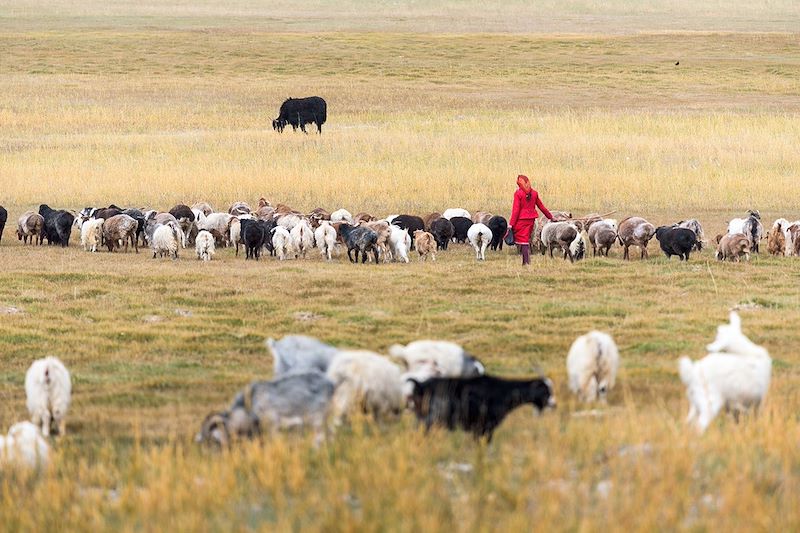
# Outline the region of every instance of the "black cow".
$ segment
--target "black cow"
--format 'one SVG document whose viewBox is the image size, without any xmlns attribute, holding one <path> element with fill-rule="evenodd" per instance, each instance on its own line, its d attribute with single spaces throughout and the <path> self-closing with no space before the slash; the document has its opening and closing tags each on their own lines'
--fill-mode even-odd
<svg viewBox="0 0 800 533">
<path fill-rule="evenodd" d="M 422 382 L 412 379 L 408 380 L 414 388 L 411 398 L 413 409 L 419 421 L 424 422 L 427 431 L 434 425 L 443 426 L 449 430 L 462 429 L 473 433 L 476 439 L 484 437 L 490 442 L 494 431 L 508 414 L 517 407 L 527 403 L 533 404 L 539 412 L 548 407 L 555 407 L 555 400 L 552 383 L 547 379 L 519 380 L 509 380 L 488 376 L 480 376 L 471 378 L 432 378 Z"/>
<path fill-rule="evenodd" d="M 41 204 L 39 208 L 39 214 L 44 218 L 44 225 L 43 229 L 45 237 L 48 241 L 48 244 L 60 244 L 63 248 L 68 246 L 71 233 L 71 229 L 75 218 L 72 214 L 64 210 L 54 210 L 45 204 Z"/>
<path fill-rule="evenodd" d="M 283 102 L 280 108 L 278 118 L 274 119 L 272 123 L 274 131 L 282 132 L 287 125 L 292 125 L 294 132 L 299 127 L 303 133 L 307 133 L 305 126 L 310 123 L 316 123 L 319 132 L 321 134 L 322 125 L 326 122 L 327 116 L 327 105 L 325 100 L 320 97 L 315 96 L 303 98 L 290 98 Z"/>
<path fill-rule="evenodd" d="M 508 226 L 507 220 L 500 215 L 491 217 L 487 224 L 487 225 L 492 232 L 492 240 L 490 246 L 491 250 L 495 250 L 499 249 L 502 250 L 504 241 Z"/>
<path fill-rule="evenodd" d="M 690 229 L 671 226 L 662 226 L 656 229 L 656 236 L 662 250 L 669 259 L 673 255 L 677 255 L 682 260 L 688 261 L 691 250 L 695 246 L 697 239 L 695 232 Z"/>
</svg>

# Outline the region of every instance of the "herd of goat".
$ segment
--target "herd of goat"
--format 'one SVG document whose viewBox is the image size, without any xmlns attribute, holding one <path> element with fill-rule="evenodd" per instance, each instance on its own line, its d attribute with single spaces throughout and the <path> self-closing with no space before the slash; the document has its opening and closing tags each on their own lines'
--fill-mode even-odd
<svg viewBox="0 0 800 533">
<path fill-rule="evenodd" d="M 344 208 L 331 212 L 318 207 L 306 215 L 282 203 L 274 207 L 262 197 L 254 210 L 246 202 L 236 202 L 225 212 L 217 212 L 205 201 L 190 206 L 179 204 L 166 212 L 111 206 L 103 208 L 85 208 L 77 213 L 41 205 L 38 212 L 28 211 L 18 218 L 17 237 L 25 243 L 68 245 L 73 226 L 80 228 L 81 245 L 85 250 L 95 252 L 104 245 L 110 251 L 133 248 L 137 253 L 140 245 L 151 249 L 154 256 L 177 258 L 182 247 L 194 246 L 197 258 L 209 262 L 220 246 L 244 248 L 245 258 L 258 260 L 264 250 L 281 260 L 307 257 L 315 247 L 328 262 L 343 249 L 351 262 L 409 262 L 410 251 L 417 250 L 420 260 L 435 259 L 438 250 L 447 250 L 450 243 L 471 243 L 478 260 L 484 260 L 487 248 L 501 251 L 508 228 L 507 218 L 482 211 L 471 214 L 460 207 L 432 213 L 424 217 L 409 214 L 393 215 L 380 219 L 364 212 L 353 215 Z M 595 214 L 575 219 L 570 212 L 553 211 L 554 221 L 537 219 L 530 241 L 531 249 L 552 256 L 557 249 L 566 260 L 575 261 L 586 257 L 591 247 L 593 255 L 607 256 L 615 242 L 623 248 L 623 259 L 629 259 L 631 246 L 639 247 L 642 259 L 648 258 L 648 243 L 655 237 L 665 255 L 687 260 L 693 250 L 701 250 L 706 243 L 702 225 L 695 218 L 657 227 L 642 217 L 632 216 L 619 221 Z M 759 251 L 759 243 L 766 235 L 770 255 L 800 256 L 800 221 L 776 220 L 768 233 L 764 230 L 759 211 L 749 211 L 746 217 L 730 220 L 726 233 L 716 236 L 716 257 L 720 260 L 740 261 Z M 7 211 L 0 206 L 0 238 L 7 218 Z"/>
<path fill-rule="evenodd" d="M 490 442 L 497 427 L 512 410 L 529 403 L 539 412 L 556 406 L 553 382 L 545 377 L 513 380 L 487 375 L 483 364 L 456 343 L 426 339 L 389 347 L 390 358 L 367 350 L 340 349 L 305 335 L 289 335 L 277 341 L 269 339 L 265 342 L 273 358 L 273 379 L 253 382 L 237 394 L 227 410 L 211 413 L 204 419 L 195 441 L 227 447 L 235 441 L 296 427 L 312 429 L 319 444 L 357 413 L 384 423 L 396 419 L 408 408 L 427 431 L 436 426 L 452 430 L 464 430 Z M 757 410 L 767 394 L 771 377 L 771 359 L 767 350 L 749 340 L 742 331 L 740 316 L 732 311 L 729 323 L 718 326 L 715 340 L 707 345 L 708 355 L 696 362 L 684 356 L 679 359 L 679 375 L 686 388 L 690 406 L 686 422 L 702 433 L 723 408 L 738 420 L 742 413 Z M 47 463 L 50 446 L 47 439 L 52 431 L 63 437 L 72 390 L 70 373 L 59 359 L 51 356 L 34 362 L 26 373 L 25 386 L 30 421 L 14 424 L 6 437 L 0 437 L 0 458 L 4 464 L 32 467 Z M 606 333 L 593 331 L 575 339 L 566 358 L 568 387 L 580 402 L 605 402 L 616 381 L 621 355 L 612 337 Z"/>
</svg>

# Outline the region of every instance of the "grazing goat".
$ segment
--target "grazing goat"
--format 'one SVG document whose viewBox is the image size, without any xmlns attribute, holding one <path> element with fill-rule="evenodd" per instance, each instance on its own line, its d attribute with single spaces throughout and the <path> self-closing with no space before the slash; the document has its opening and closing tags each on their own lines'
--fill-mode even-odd
<svg viewBox="0 0 800 533">
<path fill-rule="evenodd" d="M 49 446 L 46 440 L 42 435 L 38 427 L 30 422 L 25 421 L 14 424 L 9 430 L 7 436 L 0 436 L 0 465 L 4 466 L 30 468 L 43 467 L 47 465 L 49 458 Z"/>
<path fill-rule="evenodd" d="M 314 246 L 314 233 L 309 222 L 304 219 L 300 219 L 298 223 L 290 230 L 292 248 L 296 259 L 302 256 L 305 260 L 306 255 Z"/>
<path fill-rule="evenodd" d="M 750 250 L 750 239 L 745 235 L 741 233 L 727 234 L 721 237 L 719 241 L 716 253 L 716 259 L 724 261 L 728 259 L 739 262 L 743 256 L 748 262 L 750 258 L 749 248 Z"/>
<path fill-rule="evenodd" d="M 346 223 L 341 223 L 339 227 L 339 232 L 347 248 L 347 253 L 348 257 L 352 263 L 358 263 L 359 252 L 362 258 L 362 263 L 366 263 L 367 259 L 367 253 L 371 251 L 373 253 L 376 266 L 379 261 L 378 250 L 377 245 L 378 237 L 377 233 L 367 227 L 359 226 L 352 226 Z M 355 257 L 351 254 L 355 250 Z"/>
<path fill-rule="evenodd" d="M 207 216 L 214 212 L 212 206 L 206 202 L 197 202 L 191 206 L 191 210 L 196 214 L 197 211 L 201 211 L 204 216 Z"/>
<path fill-rule="evenodd" d="M 584 259 L 586 255 L 589 244 L 588 234 L 585 228 L 585 223 L 582 221 L 575 221 L 571 223 L 576 227 L 577 234 L 569 246 L 570 251 L 574 260 L 577 261 Z"/>
<path fill-rule="evenodd" d="M 155 227 L 151 243 L 154 260 L 157 256 L 164 257 L 172 257 L 174 261 L 178 259 L 178 252 L 182 238 L 182 231 L 176 221 L 169 221 L 165 224 L 160 224 Z"/>
<path fill-rule="evenodd" d="M 283 227 L 277 226 L 271 230 L 272 234 L 271 240 L 274 252 L 277 254 L 278 259 L 282 261 L 287 259 L 291 252 L 292 247 L 291 244 L 291 237 L 290 232 Z"/>
<path fill-rule="evenodd" d="M 71 234 L 71 230 L 75 217 L 70 213 L 64 210 L 55 210 L 43 203 L 39 208 L 39 213 L 43 218 L 43 227 L 44 235 L 48 241 L 48 245 L 59 244 L 63 247 L 69 246 L 69 241 Z"/>
<path fill-rule="evenodd" d="M 483 224 L 488 225 L 489 220 L 493 217 L 492 213 L 487 212 L 483 211 L 479 211 L 472 215 L 471 219 L 475 224 L 479 223 Z"/>
<path fill-rule="evenodd" d="M 773 224 L 767 236 L 768 252 L 771 255 L 775 255 L 779 256 L 786 255 L 786 236 L 783 230 L 788 229 L 790 222 L 784 218 L 778 218 Z"/>
<path fill-rule="evenodd" d="M 235 202 L 229 207 L 228 214 L 236 216 L 246 214 L 250 214 L 251 210 L 250 206 L 246 202 L 240 201 Z"/>
<path fill-rule="evenodd" d="M 454 240 L 458 243 L 465 243 L 468 238 L 468 233 L 469 229 L 473 224 L 472 220 L 466 217 L 461 217 L 457 216 L 449 219 L 454 228 Z"/>
<path fill-rule="evenodd" d="M 686 228 L 667 226 L 661 226 L 656 229 L 655 234 L 661 248 L 669 260 L 672 255 L 677 255 L 680 260 L 688 261 L 691 250 L 695 247 L 697 240 L 697 236 L 693 230 Z"/>
<path fill-rule="evenodd" d="M 402 229 L 407 229 L 412 241 L 411 246 L 411 250 L 414 250 L 416 245 L 415 238 L 415 233 L 418 229 L 424 231 L 425 225 L 423 219 L 417 216 L 404 214 L 405 215 L 398 215 L 391 220 L 390 224 L 400 227 Z"/>
<path fill-rule="evenodd" d="M 330 214 L 330 219 L 331 223 L 344 222 L 352 225 L 354 221 L 351 213 L 345 209 L 340 209 L 335 211 Z"/>
<path fill-rule="evenodd" d="M 27 371 L 25 379 L 25 388 L 27 399 L 27 407 L 33 423 L 40 428 L 45 437 L 50 435 L 51 427 L 55 428 L 60 437 L 66 434 L 66 415 L 71 401 L 71 381 L 69 372 L 61 361 L 57 357 L 49 356 L 48 357 L 34 361 Z"/>
<path fill-rule="evenodd" d="M 447 250 L 449 243 L 453 237 L 455 230 L 453 224 L 447 218 L 439 218 L 431 223 L 430 228 L 430 232 L 434 237 L 438 249 Z"/>
<path fill-rule="evenodd" d="M 81 226 L 81 244 L 85 252 L 86 251 L 97 252 L 97 249 L 102 243 L 104 218 L 96 219 L 92 218 L 84 221 Z"/>
<path fill-rule="evenodd" d="M 17 236 L 19 240 L 23 240 L 24 244 L 28 244 L 29 238 L 31 244 L 42 244 L 44 237 L 43 229 L 44 223 L 44 218 L 33 211 L 26 211 L 18 220 Z"/>
<path fill-rule="evenodd" d="M 493 236 L 492 231 L 485 224 L 477 223 L 471 226 L 468 231 L 468 238 L 476 253 L 477 260 L 481 261 L 485 260 L 485 252 L 492 240 Z"/>
<path fill-rule="evenodd" d="M 593 221 L 589 227 L 588 234 L 590 242 L 593 248 L 593 256 L 599 255 L 607 257 L 611 247 L 617 239 L 617 224 L 616 220 L 610 219 L 602 219 L 604 220 Z"/>
<path fill-rule="evenodd" d="M 390 225 L 390 245 L 393 259 L 396 261 L 402 261 L 406 263 L 409 263 L 408 253 L 411 245 L 411 238 L 408 233 L 408 229 L 402 229 L 397 226 Z"/>
<path fill-rule="evenodd" d="M 265 343 L 273 358 L 273 373 L 277 376 L 293 372 L 297 372 L 315 370 L 323 373 L 327 371 L 330 364 L 335 357 L 339 353 L 338 349 L 315 338 L 304 335 L 288 335 L 277 341 L 268 338 Z"/>
<path fill-rule="evenodd" d="M 337 237 L 336 231 L 327 220 L 322 220 L 317 228 L 314 232 L 314 236 L 316 244 L 320 249 L 322 256 L 326 258 L 327 261 L 331 261 L 333 252 L 335 248 Z"/>
<path fill-rule="evenodd" d="M 423 218 L 424 227 L 425 231 L 431 232 L 431 224 L 436 220 L 442 218 L 441 213 L 437 212 L 432 212 Z"/>
<path fill-rule="evenodd" d="M 414 237 L 413 241 L 416 242 L 416 247 L 420 261 L 426 261 L 429 254 L 434 262 L 436 259 L 436 243 L 433 235 L 422 230 L 416 230 L 414 233 Z"/>
<path fill-rule="evenodd" d="M 686 422 L 693 424 L 703 433 L 723 407 L 738 420 L 740 414 L 751 408 L 758 409 L 766 396 L 770 384 L 771 374 L 771 359 L 766 349 L 753 343 L 741 332 L 741 319 L 735 311 L 730 313 L 730 323 L 719 326 L 715 341 L 707 346 L 709 354 L 702 359 L 694 362 L 687 356 L 681 357 L 679 363 L 680 377 L 686 387 L 690 406 Z"/>
<path fill-rule="evenodd" d="M 176 218 L 182 230 L 183 234 L 182 246 L 186 249 L 188 236 L 192 231 L 192 229 L 195 225 L 195 214 L 189 206 L 182 204 L 178 204 L 172 208 L 169 212 L 171 214 Z"/>
<path fill-rule="evenodd" d="M 800 221 L 796 221 L 792 223 L 787 223 L 783 229 L 785 245 L 784 254 L 787 256 L 795 256 L 800 255 Z"/>
<path fill-rule="evenodd" d="M 332 402 L 332 416 L 334 425 L 340 425 L 349 413 L 357 410 L 371 415 L 377 420 L 398 416 L 402 412 L 405 402 L 401 369 L 386 358 L 369 351 L 357 350 L 359 351 L 340 351 L 328 366 L 327 375 L 336 387 Z"/>
<path fill-rule="evenodd" d="M 733 219 L 729 222 L 728 229 L 729 234 L 741 233 L 746 235 L 750 241 L 750 253 L 759 253 L 759 245 L 760 241 L 763 237 L 764 230 L 759 210 L 748 210 L 748 218 L 737 218 Z"/>
<path fill-rule="evenodd" d="M 704 238 L 704 233 L 701 223 L 696 219 L 689 219 L 682 221 L 678 221 L 677 226 L 681 228 L 686 228 L 692 230 L 695 234 L 696 238 L 696 242 L 695 247 L 697 251 L 701 251 L 705 243 Z"/>
<path fill-rule="evenodd" d="M 614 387 L 619 363 L 619 354 L 618 349 L 612 337 L 604 332 L 592 331 L 574 340 L 567 357 L 566 364 L 570 390 L 583 402 L 606 401 L 609 390 Z"/>
<path fill-rule="evenodd" d="M 392 345 L 389 349 L 390 356 L 401 360 L 408 371 L 413 372 L 423 369 L 436 369 L 440 377 L 472 377 L 484 375 L 485 369 L 482 363 L 476 358 L 465 351 L 460 345 L 447 341 L 425 340 L 418 340 L 404 346 L 399 344 Z"/>
<path fill-rule="evenodd" d="M 492 239 L 490 247 L 491 251 L 502 250 L 506 233 L 508 228 L 508 221 L 502 216 L 497 215 L 490 218 L 486 224 L 492 232 Z"/>
<path fill-rule="evenodd" d="M 618 232 L 618 239 L 623 248 L 623 259 L 630 260 L 629 251 L 630 246 L 638 246 L 641 251 L 641 259 L 645 259 L 649 257 L 647 249 L 648 243 L 655 233 L 655 227 L 643 218 L 639 217 L 630 217 L 620 221 Z"/>
<path fill-rule="evenodd" d="M 314 429 L 318 444 L 324 438 L 326 418 L 334 391 L 334 385 L 324 374 L 316 371 L 292 373 L 277 377 L 270 381 L 253 382 L 237 395 L 227 411 L 208 415 L 202 424 L 200 433 L 195 438 L 196 442 L 205 442 L 225 447 L 235 438 L 250 438 L 260 435 L 263 430 L 275 431 L 308 426 Z"/>
<path fill-rule="evenodd" d="M 455 217 L 461 217 L 466 218 L 471 220 L 471 215 L 467 210 L 460 208 L 451 208 L 445 210 L 442 215 L 442 217 L 449 220 Z"/>
<path fill-rule="evenodd" d="M 432 378 L 420 383 L 413 379 L 408 380 L 414 385 L 411 400 L 417 419 L 425 425 L 426 431 L 436 424 L 450 430 L 461 429 L 471 432 L 477 440 L 485 436 L 490 443 L 495 430 L 512 410 L 529 402 L 540 412 L 548 407 L 555 407 L 556 403 L 550 379 L 510 380 L 487 376 L 481 376 L 472 378 Z"/>
<path fill-rule="evenodd" d="M 365 212 L 360 212 L 353 217 L 353 221 L 354 225 L 359 225 L 363 222 L 372 222 L 378 219 L 372 215 Z"/>
<path fill-rule="evenodd" d="M 215 252 L 215 240 L 211 233 L 205 230 L 201 230 L 197 235 L 195 242 L 195 249 L 198 260 L 211 261 Z"/>
<path fill-rule="evenodd" d="M 126 254 L 128 251 L 129 241 L 134 247 L 137 254 L 138 252 L 138 241 L 137 237 L 138 223 L 134 218 L 124 214 L 120 214 L 111 217 L 104 222 L 102 226 L 103 238 L 107 247 L 109 252 L 113 252 L 116 247 L 120 247 L 124 244 Z"/>
<path fill-rule="evenodd" d="M 376 245 L 380 256 L 384 262 L 388 262 L 391 256 L 390 245 L 389 241 L 391 232 L 391 225 L 387 222 L 383 220 L 373 220 L 375 221 L 362 222 L 361 225 L 375 232 L 377 236 Z"/>
</svg>

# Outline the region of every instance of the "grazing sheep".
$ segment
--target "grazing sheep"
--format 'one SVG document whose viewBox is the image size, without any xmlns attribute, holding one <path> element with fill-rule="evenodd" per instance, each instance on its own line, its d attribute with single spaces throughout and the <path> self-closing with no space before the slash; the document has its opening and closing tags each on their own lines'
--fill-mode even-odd
<svg viewBox="0 0 800 533">
<path fill-rule="evenodd" d="M 17 236 L 19 240 L 23 240 L 24 244 L 28 244 L 29 238 L 31 244 L 41 245 L 44 238 L 43 230 L 44 222 L 44 218 L 39 214 L 32 211 L 26 211 L 18 220 Z"/>
<path fill-rule="evenodd" d="M 447 341 L 425 340 L 418 340 L 404 346 L 399 344 L 392 345 L 389 349 L 389 355 L 401 360 L 408 371 L 413 372 L 423 369 L 436 369 L 440 377 L 473 377 L 485 374 L 485 369 L 482 363 L 476 358 L 465 351 L 460 345 Z"/>
<path fill-rule="evenodd" d="M 239 201 L 232 204 L 229 208 L 228 214 L 236 216 L 246 214 L 250 214 L 251 210 L 250 206 L 245 202 Z"/>
<path fill-rule="evenodd" d="M 81 226 L 81 244 L 85 252 L 86 251 L 96 252 L 98 248 L 102 243 L 104 218 L 98 219 L 88 219 L 83 222 Z"/>
<path fill-rule="evenodd" d="M 612 337 L 604 332 L 592 331 L 577 338 L 570 348 L 566 362 L 570 390 L 583 402 L 606 401 L 608 393 L 614 386 L 619 363 L 619 354 L 618 349 Z"/>
<path fill-rule="evenodd" d="M 212 206 L 206 202 L 197 202 L 190 207 L 193 213 L 199 211 L 205 216 L 207 216 L 214 212 Z"/>
<path fill-rule="evenodd" d="M 273 248 L 278 257 L 279 260 L 283 261 L 289 256 L 292 248 L 291 243 L 291 236 L 288 230 L 281 226 L 277 226 L 272 229 L 272 235 L 271 240 Z"/>
<path fill-rule="evenodd" d="M 571 245 L 579 235 L 578 229 L 573 223 L 561 221 L 562 222 L 551 222 L 543 225 L 540 238 L 544 246 L 542 253 L 544 256 L 545 251 L 549 249 L 550 257 L 553 258 L 553 250 L 557 247 L 562 248 L 564 260 L 569 258 L 572 263 L 575 259 L 572 252 Z"/>
<path fill-rule="evenodd" d="M 492 239 L 490 247 L 491 251 L 502 250 L 506 233 L 508 228 L 508 221 L 502 216 L 497 215 L 490 218 L 486 225 L 488 226 L 492 233 Z"/>
<path fill-rule="evenodd" d="M 739 415 L 750 408 L 758 409 L 767 394 L 771 377 L 771 359 L 766 349 L 753 343 L 741 332 L 741 319 L 735 311 L 730 313 L 730 323 L 719 326 L 715 341 L 707 346 L 709 354 L 702 359 L 694 362 L 687 356 L 680 357 L 679 366 L 681 380 L 686 386 L 690 407 L 686 422 L 693 424 L 703 433 L 723 407 L 738 420 Z"/>
<path fill-rule="evenodd" d="M 12 425 L 6 436 L 0 436 L 0 462 L 2 466 L 34 468 L 47 466 L 49 458 L 49 446 L 46 440 L 42 435 L 38 427 L 30 422 L 25 421 Z"/>
<path fill-rule="evenodd" d="M 468 238 L 476 253 L 477 260 L 481 261 L 485 260 L 485 251 L 491 242 L 493 237 L 492 231 L 485 224 L 477 223 L 471 226 L 468 231 Z"/>
<path fill-rule="evenodd" d="M 695 246 L 697 251 L 701 251 L 705 243 L 704 238 L 704 233 L 701 223 L 696 219 L 689 219 L 682 221 L 678 221 L 677 226 L 681 228 L 686 228 L 692 230 L 695 234 L 696 238 L 696 242 Z"/>
<path fill-rule="evenodd" d="M 655 235 L 655 227 L 643 218 L 639 217 L 630 217 L 620 221 L 618 232 L 618 239 L 623 248 L 623 258 L 629 261 L 629 250 L 630 246 L 638 246 L 641 251 L 641 259 L 645 259 L 649 257 L 647 246 L 650 240 Z"/>
<path fill-rule="evenodd" d="M 760 212 L 757 210 L 749 210 L 747 219 L 737 218 L 730 221 L 728 227 L 728 233 L 731 234 L 741 233 L 746 235 L 750 241 L 750 253 L 759 253 L 759 245 L 760 241 L 763 237 L 764 229 L 760 219 Z"/>
<path fill-rule="evenodd" d="M 406 263 L 409 263 L 408 253 L 411 245 L 411 238 L 408 233 L 408 229 L 402 229 L 397 226 L 390 225 L 390 245 L 393 259 L 396 261 L 402 261 Z"/>
<path fill-rule="evenodd" d="M 455 217 L 463 217 L 471 220 L 471 215 L 467 210 L 460 208 L 452 208 L 444 210 L 442 217 L 449 220 Z"/>
<path fill-rule="evenodd" d="M 315 242 L 320 249 L 321 254 L 325 257 L 327 261 L 332 261 L 332 254 L 335 248 L 337 235 L 336 231 L 327 220 L 322 220 L 314 233 Z"/>
<path fill-rule="evenodd" d="M 296 259 L 302 256 L 305 260 L 306 255 L 314 246 L 314 233 L 309 222 L 302 218 L 290 231 L 291 241 L 291 245 Z"/>
<path fill-rule="evenodd" d="M 398 416 L 402 412 L 405 402 L 401 368 L 386 358 L 369 351 L 357 350 L 359 351 L 340 351 L 330 364 L 327 373 L 328 378 L 333 382 L 336 388 L 332 401 L 332 417 L 334 425 L 340 425 L 349 413 L 357 410 L 371 415 L 377 420 Z"/>
<path fill-rule="evenodd" d="M 377 236 L 376 245 L 380 256 L 384 262 L 388 262 L 391 256 L 390 243 L 389 243 L 391 231 L 389 223 L 383 220 L 373 220 L 375 221 L 362 222 L 361 225 L 375 232 Z"/>
<path fill-rule="evenodd" d="M 120 247 L 124 244 L 126 254 L 128 251 L 129 242 L 133 245 L 136 253 L 138 253 L 138 241 L 137 237 L 138 223 L 134 218 L 124 214 L 120 214 L 111 217 L 104 222 L 102 226 L 103 238 L 107 247 L 109 252 L 113 252 L 114 248 Z"/>
<path fill-rule="evenodd" d="M 373 253 L 376 266 L 379 261 L 378 250 L 377 245 L 378 237 L 377 233 L 367 227 L 359 226 L 353 226 L 346 223 L 341 223 L 338 230 L 347 248 L 347 253 L 348 257 L 352 263 L 357 263 L 360 252 L 362 259 L 362 263 L 366 263 L 367 259 L 367 253 L 371 251 Z M 355 257 L 351 254 L 355 250 Z"/>
<path fill-rule="evenodd" d="M 593 256 L 598 255 L 607 257 L 611 247 L 617 239 L 617 232 L 616 230 L 617 224 L 616 220 L 610 219 L 605 219 L 592 222 L 589 227 L 588 234 L 590 242 L 593 248 Z"/>
<path fill-rule="evenodd" d="M 277 377 L 270 381 L 261 381 L 252 383 L 236 396 L 228 411 L 208 414 L 195 441 L 217 444 L 224 447 L 229 445 L 232 439 L 244 437 L 251 438 L 261 434 L 262 430 L 276 431 L 307 426 L 314 428 L 317 443 L 324 439 L 326 418 L 334 391 L 334 384 L 322 373 L 315 371 L 292 373 Z"/>
<path fill-rule="evenodd" d="M 468 238 L 468 232 L 473 223 L 471 219 L 464 217 L 459 217 L 457 216 L 449 219 L 454 228 L 454 240 L 458 243 L 465 243 Z"/>
<path fill-rule="evenodd" d="M 57 357 L 50 356 L 34 361 L 27 371 L 25 379 L 25 388 L 27 399 L 27 407 L 33 423 L 40 428 L 45 437 L 50 435 L 51 427 L 55 428 L 60 437 L 66 434 L 66 415 L 70 404 L 71 394 L 71 382 L 70 375 L 63 363 Z"/>
<path fill-rule="evenodd" d="M 197 235 L 195 242 L 195 248 L 198 260 L 211 261 L 213 256 L 215 253 L 215 240 L 211 233 L 205 230 L 201 230 Z"/>
<path fill-rule="evenodd" d="M 741 233 L 727 234 L 721 237 L 719 241 L 716 253 L 716 260 L 729 260 L 739 262 L 743 256 L 748 262 L 750 257 L 749 251 L 751 242 L 747 236 Z"/>
<path fill-rule="evenodd" d="M 273 358 L 273 373 L 277 376 L 293 372 L 301 372 L 315 370 L 323 373 L 327 372 L 329 366 L 340 350 L 315 338 L 304 335 L 288 335 L 277 341 L 268 338 L 265 343 Z"/>
<path fill-rule="evenodd" d="M 489 220 L 493 217 L 492 213 L 487 212 L 483 211 L 477 211 L 471 218 L 474 224 L 481 223 L 488 226 Z"/>
<path fill-rule="evenodd" d="M 174 261 L 178 259 L 178 252 L 182 238 L 182 232 L 176 221 L 170 221 L 165 224 L 160 224 L 156 226 L 153 235 L 151 245 L 154 260 L 157 256 L 164 257 L 172 257 Z"/>
<path fill-rule="evenodd" d="M 434 237 L 438 249 L 447 250 L 449 243 L 454 235 L 455 229 L 452 223 L 447 218 L 439 218 L 431 223 L 431 227 L 430 232 Z"/>
<path fill-rule="evenodd" d="M 425 226 L 423 219 L 419 216 L 403 214 L 405 215 L 399 215 L 393 218 L 390 223 L 403 229 L 407 229 L 412 240 L 411 245 L 411 250 L 414 250 L 416 245 L 415 240 L 415 232 L 418 230 L 424 230 Z"/>
<path fill-rule="evenodd" d="M 509 380 L 487 376 L 480 376 L 472 378 L 432 378 L 420 383 L 413 379 L 409 381 L 414 385 L 411 400 L 417 419 L 425 424 L 426 431 L 435 425 L 444 427 L 450 430 L 460 429 L 471 432 L 477 440 L 485 436 L 490 443 L 495 430 L 510 412 L 523 404 L 530 403 L 540 412 L 548 407 L 556 407 L 552 382 L 548 379 L 518 380 Z"/>
<path fill-rule="evenodd" d="M 436 243 L 433 235 L 422 230 L 416 230 L 414 233 L 414 240 L 416 243 L 416 248 L 419 254 L 420 261 L 426 261 L 429 254 L 434 262 L 436 259 Z"/>
<path fill-rule="evenodd" d="M 688 261 L 691 250 L 695 247 L 697 240 L 695 232 L 691 229 L 679 227 L 667 226 L 661 226 L 656 229 L 656 237 L 662 250 L 669 260 L 672 255 L 677 255 L 680 260 Z"/>
<path fill-rule="evenodd" d="M 786 237 L 784 230 L 788 228 L 790 224 L 789 221 L 784 218 L 778 218 L 773 224 L 767 236 L 768 246 L 768 253 L 771 255 L 781 256 L 786 254 Z"/>
<path fill-rule="evenodd" d="M 436 220 L 442 217 L 441 213 L 437 212 L 432 212 L 423 218 L 424 227 L 425 231 L 431 232 L 431 224 Z"/>
<path fill-rule="evenodd" d="M 344 222 L 348 224 L 353 224 L 353 218 L 352 214 L 348 211 L 344 209 L 340 209 L 335 211 L 330 214 L 330 219 L 331 223 Z"/>
<path fill-rule="evenodd" d="M 64 210 L 55 210 L 43 203 L 39 208 L 39 213 L 43 218 L 43 232 L 48 241 L 48 245 L 59 244 L 63 247 L 69 246 L 69 241 L 71 234 L 71 228 L 75 219 L 74 215 Z"/>
</svg>

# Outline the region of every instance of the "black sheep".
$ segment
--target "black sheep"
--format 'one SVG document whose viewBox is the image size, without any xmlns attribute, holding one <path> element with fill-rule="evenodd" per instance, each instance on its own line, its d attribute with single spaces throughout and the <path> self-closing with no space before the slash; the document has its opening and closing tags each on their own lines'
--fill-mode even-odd
<svg viewBox="0 0 800 533">
<path fill-rule="evenodd" d="M 432 233 L 437 244 L 437 249 L 447 250 L 448 245 L 454 234 L 454 228 L 452 224 L 448 219 L 442 218 L 438 218 L 431 223 L 431 228 L 430 233 Z"/>
<path fill-rule="evenodd" d="M 5 225 L 6 225 L 8 215 L 7 211 L 4 207 L 0 206 L 0 242 L 2 241 L 2 237 Z"/>
<path fill-rule="evenodd" d="M 364 226 L 352 226 L 343 222 L 339 227 L 339 232 L 347 248 L 348 257 L 352 263 L 357 263 L 359 252 L 362 257 L 362 263 L 366 263 L 367 259 L 367 252 L 372 251 L 376 266 L 379 260 L 377 244 L 378 236 L 376 232 Z M 355 258 L 350 254 L 355 250 Z"/>
<path fill-rule="evenodd" d="M 695 232 L 690 229 L 671 226 L 661 226 L 656 229 L 656 237 L 659 242 L 661 248 L 669 259 L 673 255 L 677 255 L 682 260 L 688 261 L 691 250 L 695 246 L 697 239 Z"/>
<path fill-rule="evenodd" d="M 398 226 L 401 229 L 407 229 L 410 237 L 411 237 L 411 249 L 415 250 L 414 233 L 415 231 L 420 230 L 425 231 L 425 225 L 423 220 L 421 217 L 413 215 L 404 214 L 396 217 L 392 220 L 392 225 Z"/>
<path fill-rule="evenodd" d="M 427 430 L 436 425 L 445 427 L 449 430 L 461 429 L 471 432 L 477 439 L 485 436 L 490 443 L 494 431 L 511 411 L 524 404 L 531 403 L 539 412 L 548 407 L 555 407 L 555 400 L 552 383 L 547 379 L 519 380 L 509 380 L 488 376 L 480 376 L 471 378 L 432 378 L 423 382 L 409 379 L 414 388 L 411 398 L 413 408 L 418 420 L 424 423 Z"/>
<path fill-rule="evenodd" d="M 507 220 L 500 215 L 491 217 L 487 224 L 487 225 L 492 232 L 492 240 L 490 244 L 491 250 L 495 251 L 499 249 L 502 250 L 505 236 L 508 226 Z"/>
<path fill-rule="evenodd" d="M 54 210 L 45 204 L 41 204 L 39 209 L 39 213 L 44 219 L 44 225 L 43 230 L 49 244 L 59 244 L 63 247 L 69 246 L 69 241 L 71 234 L 71 230 L 74 220 L 74 216 L 70 213 L 64 210 Z"/>
<path fill-rule="evenodd" d="M 469 229 L 473 224 L 472 220 L 468 218 L 464 217 L 452 217 L 450 221 L 454 227 L 454 237 L 457 243 L 465 243 L 467 240 L 467 233 Z"/>
</svg>

